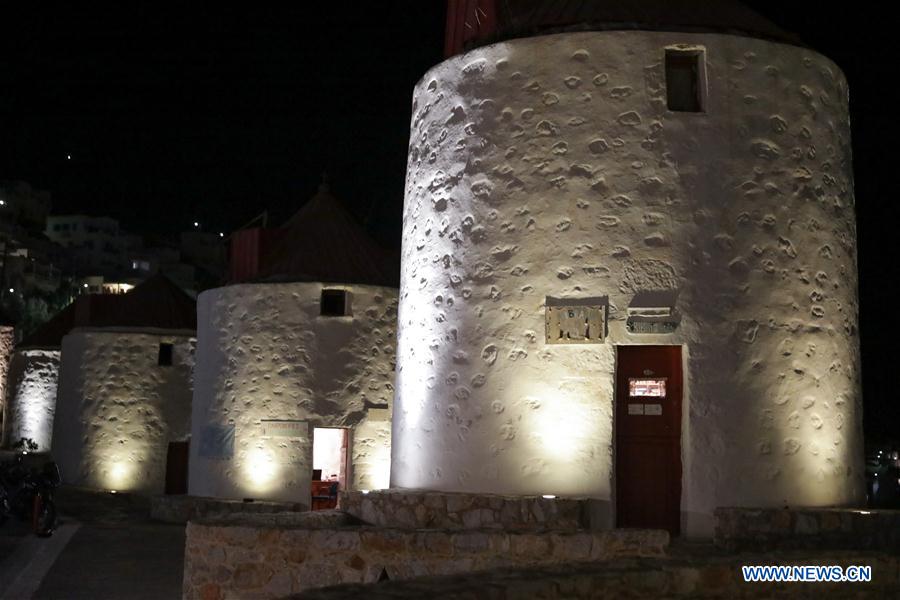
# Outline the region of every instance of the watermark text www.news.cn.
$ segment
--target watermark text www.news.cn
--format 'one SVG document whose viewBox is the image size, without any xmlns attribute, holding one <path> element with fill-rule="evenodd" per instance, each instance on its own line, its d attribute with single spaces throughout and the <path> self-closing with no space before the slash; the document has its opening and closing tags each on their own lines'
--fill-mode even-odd
<svg viewBox="0 0 900 600">
<path fill-rule="evenodd" d="M 745 582 L 870 582 L 872 578 L 872 566 L 851 566 L 843 567 L 836 565 L 808 565 L 778 566 L 751 565 L 742 567 L 742 573 Z"/>
</svg>

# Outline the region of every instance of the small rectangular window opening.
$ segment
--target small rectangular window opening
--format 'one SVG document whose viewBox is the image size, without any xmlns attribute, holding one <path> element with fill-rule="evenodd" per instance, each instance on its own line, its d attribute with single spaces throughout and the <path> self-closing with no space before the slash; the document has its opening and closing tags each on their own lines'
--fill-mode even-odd
<svg viewBox="0 0 900 600">
<path fill-rule="evenodd" d="M 320 314 L 323 316 L 345 316 L 349 314 L 349 296 L 346 290 L 330 289 L 323 289 L 322 292 L 320 306 Z"/>
<path fill-rule="evenodd" d="M 703 112 L 704 108 L 703 87 L 703 52 L 696 50 L 681 50 L 667 49 L 665 56 L 667 104 L 669 110 L 679 112 Z"/>
<path fill-rule="evenodd" d="M 167 343 L 159 343 L 158 362 L 158 366 L 171 366 L 173 363 L 173 344 Z"/>
</svg>

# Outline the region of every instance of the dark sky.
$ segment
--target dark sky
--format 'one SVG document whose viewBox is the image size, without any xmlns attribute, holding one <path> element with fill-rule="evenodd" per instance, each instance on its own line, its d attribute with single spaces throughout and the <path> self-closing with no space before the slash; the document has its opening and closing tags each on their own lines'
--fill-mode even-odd
<svg viewBox="0 0 900 600">
<path fill-rule="evenodd" d="M 197 219 L 208 230 L 230 230 L 269 207 L 277 223 L 313 194 L 323 170 L 330 172 L 334 190 L 362 217 L 369 215 L 382 242 L 398 245 L 412 86 L 429 67 L 442 59 L 444 1 L 432 0 L 331 2 L 292 2 L 288 7 L 240 10 L 220 2 L 208 9 L 129 3 L 73 3 L 49 6 L 39 2 L 4 3 L 0 11 L 0 179 L 23 179 L 54 192 L 54 211 L 109 214 L 136 231 L 178 232 Z M 858 219 L 864 379 L 869 427 L 900 429 L 900 400 L 895 398 L 893 350 L 887 325 L 893 309 L 888 289 L 897 269 L 896 227 L 900 219 L 894 184 L 900 126 L 895 118 L 900 98 L 896 85 L 893 40 L 900 24 L 888 11 L 873 11 L 877 4 L 783 1 L 746 2 L 837 62 L 850 79 Z"/>
</svg>

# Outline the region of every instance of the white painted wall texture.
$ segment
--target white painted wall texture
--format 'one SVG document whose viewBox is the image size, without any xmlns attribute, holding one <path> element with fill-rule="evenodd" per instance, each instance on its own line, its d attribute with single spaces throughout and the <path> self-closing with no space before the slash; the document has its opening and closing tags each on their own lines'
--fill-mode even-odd
<svg viewBox="0 0 900 600">
<path fill-rule="evenodd" d="M 355 484 L 386 487 L 389 452 L 383 446 L 390 438 L 378 424 L 390 426 L 390 422 L 375 405 L 390 406 L 393 394 L 397 299 L 397 289 L 355 285 L 325 285 L 318 283 L 237 284 L 204 292 L 198 297 L 198 360 L 194 398 L 189 493 L 200 496 L 267 499 L 309 503 L 312 451 L 309 438 L 264 436 L 265 420 L 301 420 L 310 427 L 350 427 L 351 431 L 352 478 Z M 209 426 L 234 427 L 233 456 L 221 458 L 203 456 L 200 448 L 205 429 Z M 352 316 L 320 317 L 320 300 L 323 287 L 349 290 L 351 297 Z"/>
<path fill-rule="evenodd" d="M 189 333 L 154 330 L 118 331 L 106 329 L 76 329 L 63 338 L 59 393 L 53 433 L 53 452 L 66 484 L 158 495 L 164 491 L 168 442 L 186 440 L 190 432 L 194 338 Z M 169 366 L 158 365 L 160 343 L 173 343 L 173 364 Z"/>
<path fill-rule="evenodd" d="M 393 420 L 392 486 L 450 491 L 577 495 L 613 499 L 613 413 L 616 344 L 682 344 L 685 358 L 682 512 L 688 534 L 710 533 L 712 509 L 722 505 L 840 505 L 860 502 L 863 494 L 854 209 L 846 80 L 833 62 L 808 49 L 735 36 L 631 31 L 565 34 L 517 40 L 474 50 L 433 67 L 415 88 L 404 216 L 398 352 L 398 391 Z M 609 296 L 611 332 L 604 345 L 547 346 L 544 342 L 545 297 Z M 673 113 L 666 109 L 664 49 L 677 44 L 705 50 L 708 88 L 705 114 Z M 625 329 L 626 309 L 637 292 L 676 292 L 681 324 L 673 335 L 631 335 Z"/>
<path fill-rule="evenodd" d="M 60 363 L 60 351 L 43 349 L 24 349 L 15 351 L 9 365 L 7 395 L 4 418 L 4 447 L 9 447 L 23 438 L 29 438 L 38 444 L 38 451 L 43 452 L 51 449 L 52 433 L 57 395 L 57 387 Z"/>
<path fill-rule="evenodd" d="M 14 327 L 6 325 L 0 325 L 0 411 L 4 410 L 7 399 L 7 387 L 10 363 L 14 351 L 15 335 L 15 331 Z"/>
</svg>

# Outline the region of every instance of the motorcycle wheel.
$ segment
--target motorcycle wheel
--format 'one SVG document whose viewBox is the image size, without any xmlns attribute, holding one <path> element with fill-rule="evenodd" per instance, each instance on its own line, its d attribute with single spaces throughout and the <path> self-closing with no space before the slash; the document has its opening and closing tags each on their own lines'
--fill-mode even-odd
<svg viewBox="0 0 900 600">
<path fill-rule="evenodd" d="M 55 504 L 52 498 L 45 498 L 43 493 L 37 493 L 34 497 L 32 516 L 32 524 L 34 533 L 39 537 L 48 537 L 52 535 L 57 523 L 57 518 Z"/>
</svg>

